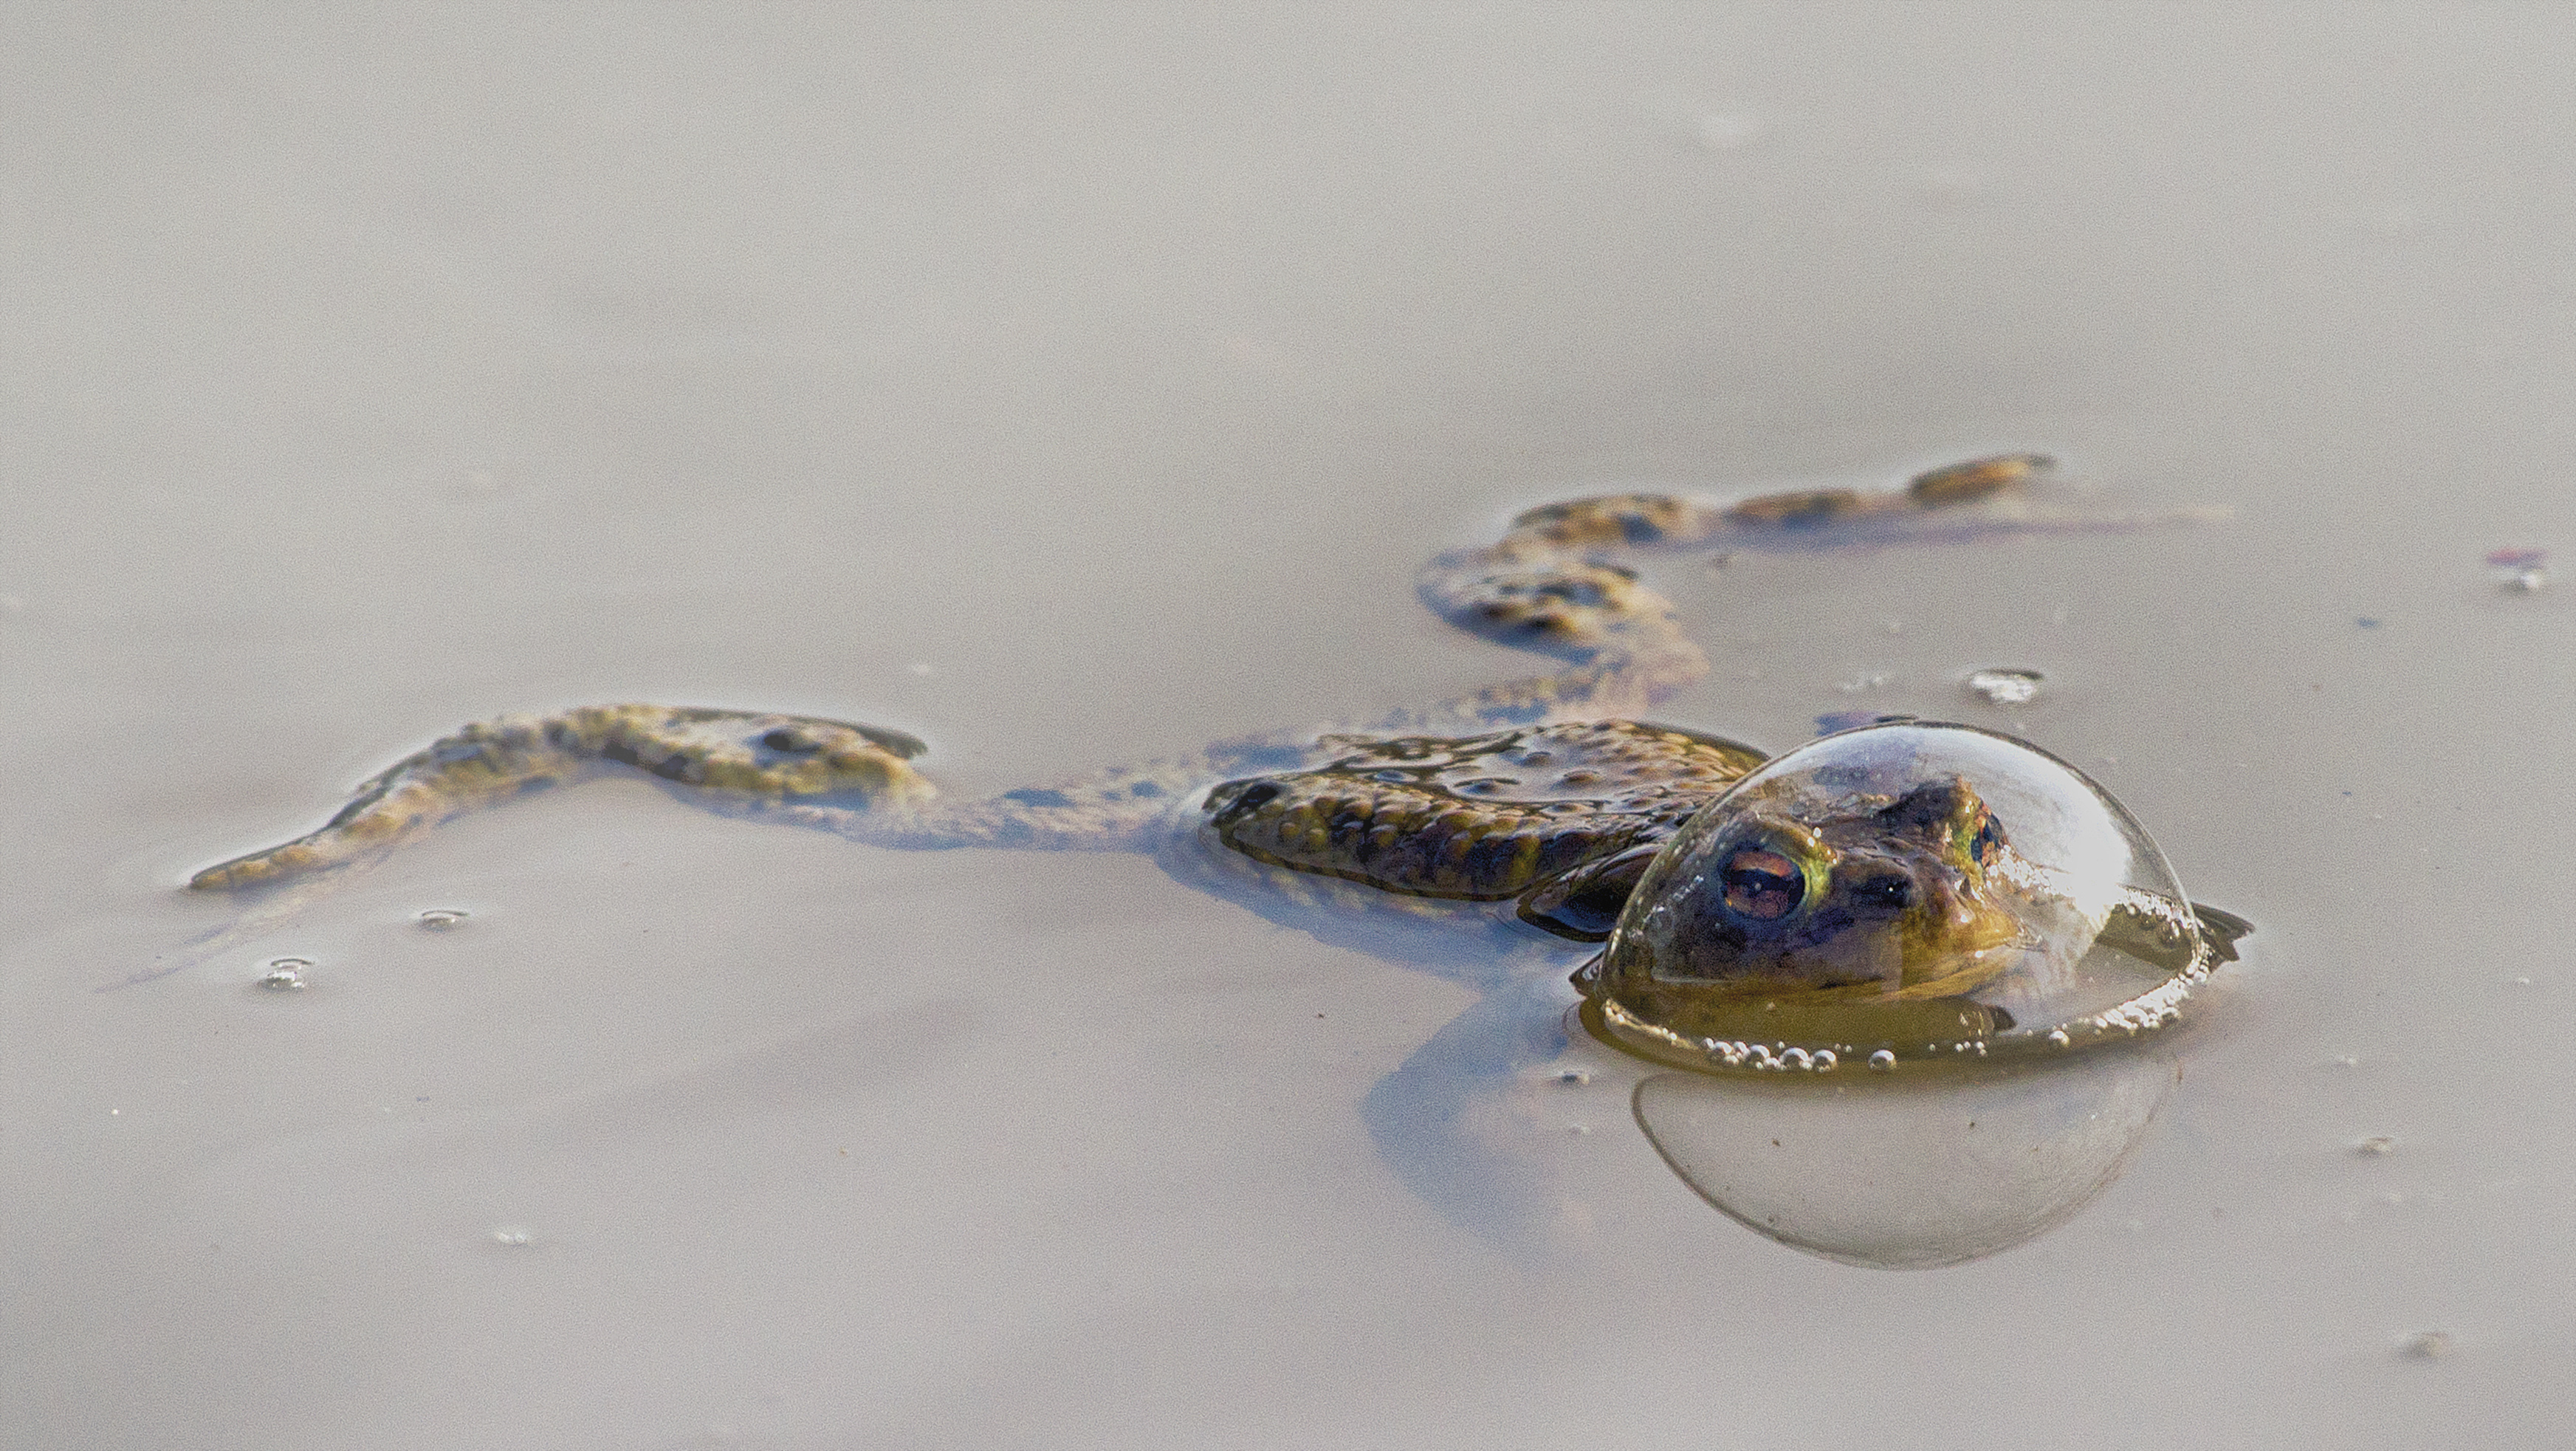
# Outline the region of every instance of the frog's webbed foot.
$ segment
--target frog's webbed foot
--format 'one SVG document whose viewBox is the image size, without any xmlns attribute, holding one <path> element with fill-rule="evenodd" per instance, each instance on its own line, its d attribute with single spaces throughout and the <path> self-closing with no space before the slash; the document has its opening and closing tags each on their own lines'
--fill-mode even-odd
<svg viewBox="0 0 2576 1451">
<path fill-rule="evenodd" d="M 2254 932 L 2254 924 L 2239 915 L 2195 901 L 2189 905 L 2213 951 L 2218 962 L 2236 962 L 2239 957 L 2235 943 Z"/>
<path fill-rule="evenodd" d="M 208 868 L 191 878 L 192 890 L 226 890 L 263 886 L 351 864 L 382 850 L 413 831 L 519 792 L 576 780 L 610 763 L 635 767 L 663 779 L 757 802 L 838 797 L 879 805 L 912 805 L 929 799 L 935 791 L 907 762 L 926 747 L 900 732 L 807 717 L 699 708 L 615 704 L 477 723 L 428 746 L 361 785 L 353 799 L 318 831 Z"/>
<path fill-rule="evenodd" d="M 1904 544 L 1963 543 L 2009 536 L 2114 533 L 2213 522 L 2229 517 L 2228 509 L 2206 507 L 2157 512 L 2129 512 L 2102 508 L 2097 502 L 2058 497 L 2027 488 L 2055 469 L 2054 459 L 2027 452 L 1980 459 L 1919 473 L 1900 488 L 1877 491 L 1826 489 L 1773 494 L 1743 500 L 1719 512 L 1725 528 L 1710 540 L 1762 552 L 1814 552 Z"/>
</svg>

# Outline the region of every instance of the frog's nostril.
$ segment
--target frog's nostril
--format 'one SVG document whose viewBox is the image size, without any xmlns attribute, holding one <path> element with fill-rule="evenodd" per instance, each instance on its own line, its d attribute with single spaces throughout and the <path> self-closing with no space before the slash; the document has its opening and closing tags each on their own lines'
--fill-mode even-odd
<svg viewBox="0 0 2576 1451">
<path fill-rule="evenodd" d="M 1864 905 L 1900 912 L 1912 904 L 1915 894 L 1912 879 L 1900 873 L 1884 873 L 1859 882 L 1854 887 L 1855 900 Z"/>
</svg>

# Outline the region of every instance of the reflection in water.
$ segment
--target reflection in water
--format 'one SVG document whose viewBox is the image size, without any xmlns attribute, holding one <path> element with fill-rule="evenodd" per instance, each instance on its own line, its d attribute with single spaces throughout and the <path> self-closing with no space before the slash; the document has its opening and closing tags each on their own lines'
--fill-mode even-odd
<svg viewBox="0 0 2576 1451">
<path fill-rule="evenodd" d="M 1718 1210 L 1791 1248 L 1849 1264 L 1890 1269 L 1933 1269 L 1983 1258 L 2035 1238 L 2072 1218 L 2114 1181 L 2181 1075 L 2174 1056 L 2141 1047 L 2042 1069 L 1840 1082 L 1725 1079 L 1694 1073 L 1659 1074 L 1637 1085 L 1634 1115 L 1669 1166 Z"/>
</svg>

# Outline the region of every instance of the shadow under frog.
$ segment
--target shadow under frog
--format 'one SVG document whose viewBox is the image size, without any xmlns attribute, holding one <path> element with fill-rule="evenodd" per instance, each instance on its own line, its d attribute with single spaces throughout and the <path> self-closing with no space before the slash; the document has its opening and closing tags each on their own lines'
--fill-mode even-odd
<svg viewBox="0 0 2576 1451">
<path fill-rule="evenodd" d="M 1479 991 L 1481 1000 L 1370 1092 L 1363 1113 L 1388 1160 L 1417 1192 L 1463 1224 L 1508 1235 L 1523 1212 L 1510 1185 L 1456 1130 L 1467 1107 L 1494 1084 L 1566 1050 L 1562 939 L 1598 942 L 1700 810 L 1764 764 L 1764 753 L 1722 738 L 1634 718 L 1710 667 L 1626 556 L 1657 549 L 1708 547 L 1805 551 L 2140 527 L 2192 517 L 2128 518 L 2064 509 L 2025 486 L 2047 461 L 2013 454 L 1930 471 L 1890 491 L 1810 490 L 1717 505 L 1646 493 L 1577 500 L 1524 513 L 1497 544 L 1435 558 L 1418 581 L 1424 602 L 1463 628 L 1559 658 L 1562 668 L 1340 732 L 1279 732 L 1214 743 L 1197 753 L 970 800 L 949 800 L 911 764 L 928 748 L 901 732 L 837 721 L 708 707 L 593 706 L 469 725 L 378 774 L 317 831 L 197 872 L 192 889 L 253 893 L 260 901 L 155 977 L 275 925 L 311 892 L 421 828 L 499 799 L 609 771 L 642 770 L 710 808 L 825 829 L 875 846 L 1147 850 L 1175 875 L 1300 931 L 1444 974 Z M 1887 935 L 1899 913 L 1923 941 L 1895 953 L 1910 962 L 1988 946 L 2000 928 L 1964 908 L 1925 915 L 1946 867 L 1853 871 L 1842 901 L 1812 878 L 1801 921 L 1833 920 Z M 1922 795 L 1872 808 L 1970 864 L 1993 844 L 1951 832 L 1962 805 Z M 1796 863 L 1774 851 L 1743 856 L 1726 879 L 1753 921 L 1798 887 Z M 1886 983 L 1896 997 L 1946 1004 L 1969 987 L 1900 965 Z M 1826 846 L 1854 860 L 1878 848 L 1856 838 Z M 2222 917 L 2219 947 L 2245 929 Z"/>
</svg>

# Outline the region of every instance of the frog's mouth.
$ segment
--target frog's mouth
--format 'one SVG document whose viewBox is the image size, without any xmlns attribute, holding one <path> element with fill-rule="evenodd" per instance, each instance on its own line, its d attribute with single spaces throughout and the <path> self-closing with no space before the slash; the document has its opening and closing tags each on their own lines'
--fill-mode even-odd
<svg viewBox="0 0 2576 1451">
<path fill-rule="evenodd" d="M 1587 992 L 1579 1012 L 1592 1033 L 1642 1056 L 1696 1068 L 1724 1059 L 1727 1067 L 1749 1053 L 1763 1059 L 1799 1046 L 1799 1056 L 1822 1068 L 1880 1047 L 1923 1048 L 1981 1043 L 2018 1026 L 2008 1010 L 1964 996 L 1840 998 L 1828 990 L 1772 994 L 1721 992 L 1677 993 L 1667 985 L 1649 984 L 1609 992 Z"/>
</svg>

